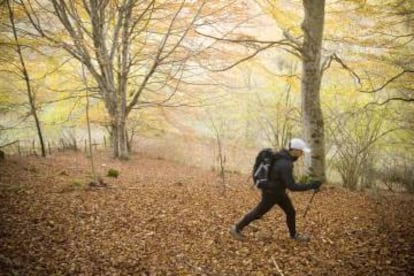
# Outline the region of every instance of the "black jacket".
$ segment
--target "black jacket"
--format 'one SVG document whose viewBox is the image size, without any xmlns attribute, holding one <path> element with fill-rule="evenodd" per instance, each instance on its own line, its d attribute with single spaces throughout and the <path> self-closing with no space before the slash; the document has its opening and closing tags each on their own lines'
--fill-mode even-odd
<svg viewBox="0 0 414 276">
<path fill-rule="evenodd" d="M 272 165 L 270 173 L 270 189 L 276 192 L 280 192 L 284 193 L 286 189 L 293 191 L 304 191 L 312 189 L 312 186 L 309 184 L 300 184 L 296 183 L 293 174 L 293 164 L 297 158 L 291 156 L 287 150 L 283 149 L 275 154 L 274 159 L 275 160 Z"/>
</svg>

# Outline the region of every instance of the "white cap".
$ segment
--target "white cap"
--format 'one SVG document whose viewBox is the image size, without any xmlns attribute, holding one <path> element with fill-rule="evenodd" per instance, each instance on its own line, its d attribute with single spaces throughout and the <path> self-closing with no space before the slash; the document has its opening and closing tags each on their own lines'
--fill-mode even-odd
<svg viewBox="0 0 414 276">
<path fill-rule="evenodd" d="M 290 142 L 289 145 L 289 149 L 294 149 L 301 150 L 306 153 L 312 152 L 311 151 L 311 150 L 302 139 L 297 138 L 293 138 Z"/>
</svg>

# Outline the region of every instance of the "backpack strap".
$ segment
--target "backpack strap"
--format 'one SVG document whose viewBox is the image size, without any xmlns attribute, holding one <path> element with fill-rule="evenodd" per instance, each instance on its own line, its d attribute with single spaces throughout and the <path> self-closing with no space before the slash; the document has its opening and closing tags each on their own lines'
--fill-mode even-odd
<svg viewBox="0 0 414 276">
<path fill-rule="evenodd" d="M 253 176 L 254 178 L 255 179 L 262 170 L 266 170 L 264 171 L 266 172 L 268 177 L 269 177 L 270 167 L 271 169 L 271 163 L 266 164 L 262 163 L 261 162 L 259 166 L 256 170 Z M 254 184 L 254 185 L 258 189 L 260 184 L 267 181 L 267 179 L 257 179 Z"/>
<path fill-rule="evenodd" d="M 266 169 L 264 170 L 268 171 L 270 166 L 271 166 L 271 163 L 269 164 L 260 163 L 259 167 L 255 170 L 255 172 L 253 176 L 256 177 L 257 177 L 259 173 L 262 169 Z"/>
</svg>

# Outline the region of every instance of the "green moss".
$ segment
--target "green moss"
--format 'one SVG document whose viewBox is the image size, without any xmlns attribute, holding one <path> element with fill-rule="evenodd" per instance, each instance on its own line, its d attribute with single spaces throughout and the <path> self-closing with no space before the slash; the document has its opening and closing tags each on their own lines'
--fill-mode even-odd
<svg viewBox="0 0 414 276">
<path fill-rule="evenodd" d="M 107 173 L 107 177 L 111 177 L 116 178 L 119 176 L 119 171 L 115 169 L 111 168 L 112 169 L 109 169 Z"/>
<path fill-rule="evenodd" d="M 80 180 L 73 180 L 71 184 L 72 187 L 75 188 L 81 188 L 83 185 Z"/>
</svg>

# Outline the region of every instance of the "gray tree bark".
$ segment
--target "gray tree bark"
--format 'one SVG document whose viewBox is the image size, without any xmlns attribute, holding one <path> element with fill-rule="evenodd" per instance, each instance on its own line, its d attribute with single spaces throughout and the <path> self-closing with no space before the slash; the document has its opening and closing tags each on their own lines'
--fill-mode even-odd
<svg viewBox="0 0 414 276">
<path fill-rule="evenodd" d="M 311 165 L 308 172 L 314 177 L 322 181 L 326 181 L 325 168 L 325 152 L 324 123 L 320 100 L 320 93 L 321 81 L 323 72 L 321 66 L 321 53 L 324 23 L 324 16 L 325 0 L 303 0 L 305 15 L 302 27 L 304 38 L 302 49 L 302 60 L 303 64 L 302 71 L 301 89 L 302 99 L 302 116 L 304 128 L 304 134 L 306 139 L 312 148 L 311 159 Z"/>
</svg>

